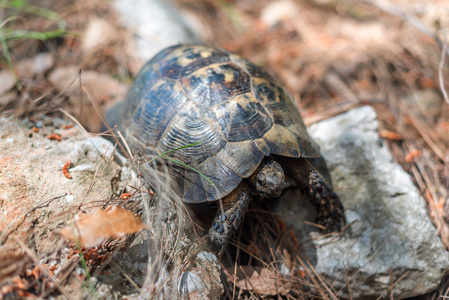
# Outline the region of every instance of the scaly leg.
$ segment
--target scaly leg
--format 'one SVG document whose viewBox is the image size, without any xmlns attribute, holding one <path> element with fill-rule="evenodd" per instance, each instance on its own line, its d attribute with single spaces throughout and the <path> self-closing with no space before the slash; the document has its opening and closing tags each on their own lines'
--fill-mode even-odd
<svg viewBox="0 0 449 300">
<path fill-rule="evenodd" d="M 330 179 L 324 159 L 321 157 L 308 160 L 305 158 L 285 158 L 283 157 L 279 159 L 287 175 L 294 179 L 303 193 L 312 203 L 316 207 L 317 213 L 317 223 L 326 227 L 326 231 L 340 230 L 342 225 L 345 223 L 344 208 L 342 203 L 338 196 L 334 191 L 331 184 Z"/>
<path fill-rule="evenodd" d="M 212 250 L 218 253 L 219 257 L 222 254 L 228 242 L 232 235 L 238 228 L 248 208 L 249 203 L 251 199 L 242 182 L 232 193 L 222 199 L 223 209 L 223 213 L 220 208 L 219 208 L 208 234 L 210 242 L 212 245 Z"/>
</svg>

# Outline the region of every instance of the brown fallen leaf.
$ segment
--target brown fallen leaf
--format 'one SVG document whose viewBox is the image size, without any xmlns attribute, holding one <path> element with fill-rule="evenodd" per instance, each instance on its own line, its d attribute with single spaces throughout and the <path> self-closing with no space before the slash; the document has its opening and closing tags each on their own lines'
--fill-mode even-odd
<svg viewBox="0 0 449 300">
<path fill-rule="evenodd" d="M 282 295 L 286 295 L 290 291 L 288 282 L 283 281 L 281 275 L 267 268 L 247 266 L 240 266 L 237 275 L 237 279 L 236 284 L 240 289 L 245 290 L 250 290 L 261 295 L 269 296 Z"/>
<path fill-rule="evenodd" d="M 99 101 L 101 110 L 105 111 L 119 101 L 124 98 L 127 90 L 127 86 L 111 76 L 103 74 L 90 70 L 84 70 L 81 74 L 81 79 L 84 89 L 80 87 L 79 67 L 72 65 L 57 68 L 51 71 L 48 77 L 50 83 L 70 97 L 71 108 L 69 112 L 90 131 L 99 132 L 102 125 L 101 118 L 98 117 L 98 112 L 92 101 L 95 99 Z"/>
<path fill-rule="evenodd" d="M 123 98 L 127 90 L 127 86 L 111 76 L 99 73 L 92 70 L 83 70 L 81 75 L 82 83 L 86 88 L 88 90 L 93 92 L 93 96 L 101 102 L 117 101 Z M 71 65 L 57 68 L 49 74 L 49 80 L 59 91 L 65 91 L 68 95 L 73 96 L 80 97 L 82 90 L 80 89 L 78 76 L 80 68 L 78 66 Z"/>
<path fill-rule="evenodd" d="M 65 237 L 79 242 L 82 248 L 86 248 L 95 247 L 100 245 L 108 238 L 120 238 L 127 234 L 136 233 L 144 228 L 144 224 L 140 217 L 136 216 L 130 211 L 120 207 L 114 207 L 107 212 L 100 209 L 98 209 L 90 213 L 79 213 L 75 216 L 75 220 L 73 225 L 62 228 L 59 233 L 60 234 Z"/>
</svg>

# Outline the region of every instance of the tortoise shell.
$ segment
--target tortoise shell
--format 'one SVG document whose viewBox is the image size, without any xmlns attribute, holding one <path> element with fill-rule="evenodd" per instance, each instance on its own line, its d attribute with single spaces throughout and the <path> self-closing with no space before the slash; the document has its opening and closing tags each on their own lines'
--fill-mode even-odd
<svg viewBox="0 0 449 300">
<path fill-rule="evenodd" d="M 175 160 L 171 176 L 178 186 L 182 198 L 185 202 L 198 203 L 218 200 L 233 191 L 242 180 L 250 176 L 256 169 L 264 157 L 273 154 L 290 157 L 320 157 L 319 147 L 309 136 L 299 111 L 286 90 L 281 87 L 263 70 L 239 56 L 225 51 L 196 45 L 178 45 L 164 49 L 146 64 L 139 73 L 126 98 L 125 118 L 120 126 L 133 147 L 143 149 L 149 154 L 156 155 L 189 145 L 190 146 L 165 154 Z"/>
</svg>

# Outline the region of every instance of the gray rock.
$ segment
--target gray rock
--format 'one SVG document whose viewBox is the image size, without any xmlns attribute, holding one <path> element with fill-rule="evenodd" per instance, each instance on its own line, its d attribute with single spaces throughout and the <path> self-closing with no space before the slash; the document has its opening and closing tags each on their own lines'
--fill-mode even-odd
<svg viewBox="0 0 449 300">
<path fill-rule="evenodd" d="M 199 275 L 195 273 L 190 271 L 186 271 L 180 276 L 178 286 L 178 290 L 180 294 L 185 295 L 196 292 L 200 293 L 204 292 L 205 288 L 203 280 Z"/>
<path fill-rule="evenodd" d="M 327 279 L 341 296 L 349 298 L 348 282 L 354 299 L 376 298 L 382 295 L 387 297 L 387 290 L 397 281 L 393 288 L 394 299 L 401 299 L 427 293 L 435 289 L 440 282 L 445 271 L 449 266 L 449 257 L 426 210 L 425 202 L 413 184 L 410 177 L 392 158 L 391 154 L 378 135 L 378 124 L 375 111 L 370 107 L 363 107 L 314 125 L 308 131 L 321 147 L 321 152 L 326 159 L 333 181 L 334 186 L 345 206 L 347 222 L 352 224 L 341 238 L 335 237 L 325 238 L 289 218 L 286 221 L 295 227 L 298 239 L 302 240 L 307 252 L 307 258 L 321 275 Z M 291 196 L 280 202 L 278 212 L 304 217 L 304 207 Z"/>
<path fill-rule="evenodd" d="M 101 201 L 107 202 L 111 194 L 111 178 L 115 177 L 119 167 L 112 159 L 114 146 L 108 141 L 99 137 L 90 136 L 77 127 L 66 129 L 57 128 L 70 123 L 51 118 L 51 122 L 41 122 L 40 132 L 33 132 L 28 125 L 33 126 L 32 121 L 22 121 L 12 117 L 0 118 L 0 228 L 0 242 L 14 245 L 12 236 L 24 237 L 29 244 L 32 250 L 42 263 L 59 266 L 56 272 L 69 268 L 73 263 L 67 254 L 68 248 L 61 249 L 63 240 L 55 234 L 62 224 L 67 224 L 80 207 L 89 210 L 89 204 L 97 205 Z M 65 289 L 75 298 L 85 298 L 92 293 L 93 281 L 82 288 L 78 285 L 65 284 Z M 61 168 L 69 159 L 75 168 L 68 169 L 73 179 L 65 178 Z M 102 287 L 95 286 L 96 298 L 107 299 Z M 46 135 L 56 133 L 62 135 L 62 141 L 49 140 Z M 67 280 L 71 282 L 80 278 L 74 273 Z M 83 168 L 73 171 L 77 166 L 90 166 Z M 81 267 L 79 274 L 85 271 Z M 25 214 L 28 221 L 23 221 Z"/>
<path fill-rule="evenodd" d="M 210 252 L 202 251 L 194 258 L 192 262 L 195 262 L 195 267 L 190 270 L 183 273 L 181 275 L 178 279 L 178 291 L 181 295 L 186 296 L 190 299 L 219 299 L 224 290 L 220 280 L 220 273 L 221 269 L 217 257 Z"/>
<path fill-rule="evenodd" d="M 379 296 L 404 274 L 406 275 L 394 286 L 393 291 L 396 299 L 422 294 L 435 289 L 449 263 L 449 258 L 426 211 L 424 202 L 409 177 L 392 159 L 391 155 L 378 136 L 376 116 L 372 108 L 364 107 L 312 126 L 310 130 L 312 135 L 322 147 L 322 154 L 326 157 L 336 189 L 345 204 L 347 221 L 352 224 L 349 231 L 340 238 L 323 239 L 321 235 L 311 231 L 310 227 L 294 220 L 302 219 L 314 220 L 313 209 L 307 201 L 301 202 L 296 199 L 300 197 L 296 191 L 288 191 L 285 200 L 280 201 L 279 212 L 293 216 L 284 220 L 296 229 L 297 235 L 308 252 L 308 259 L 312 264 L 333 286 L 342 296 L 349 297 L 346 284 L 348 280 L 354 300 Z M 179 43 L 194 43 L 200 40 L 199 35 L 192 32 L 202 32 L 193 26 L 165 0 L 115 0 L 115 8 L 121 14 L 124 25 L 136 29 L 135 42 L 141 58 L 147 60 L 164 47 Z M 191 277 L 198 270 L 186 270 L 185 277 Z M 181 288 L 180 292 L 185 292 L 191 296 L 192 289 Z M 210 270 L 217 274 L 218 268 L 213 266 Z M 201 261 L 199 255 L 195 260 Z M 220 291 L 218 287 L 211 290 Z"/>
<path fill-rule="evenodd" d="M 135 42 L 141 59 L 145 61 L 150 59 L 158 52 L 164 48 L 173 45 L 181 43 L 191 43 L 200 42 L 200 37 L 194 32 L 202 32 L 199 28 L 191 29 L 200 25 L 193 24 L 171 5 L 170 1 L 158 0 L 115 0 L 114 7 L 121 16 L 122 22 L 125 26 L 133 28 L 136 32 L 135 37 Z"/>
</svg>

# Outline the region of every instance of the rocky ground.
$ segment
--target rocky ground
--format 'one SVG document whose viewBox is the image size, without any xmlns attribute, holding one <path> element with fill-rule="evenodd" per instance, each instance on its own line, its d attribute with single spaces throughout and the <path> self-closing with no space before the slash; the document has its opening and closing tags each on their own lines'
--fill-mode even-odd
<svg viewBox="0 0 449 300">
<path fill-rule="evenodd" d="M 279 294 L 288 299 L 383 298 L 402 299 L 422 295 L 421 299 L 430 299 L 446 292 L 443 285 L 434 295 L 448 268 L 445 170 L 447 134 L 445 92 L 437 78 L 447 71 L 438 44 L 444 45 L 444 35 L 428 24 L 449 13 L 444 3 L 398 2 L 394 4 L 374 1 L 359 5 L 350 2 L 332 3 L 254 2 L 175 1 L 175 5 L 165 1 L 117 1 L 111 6 L 93 4 L 73 9 L 87 11 L 93 15 L 65 14 L 67 22 L 82 33 L 82 38 L 60 37 L 58 59 L 41 53 L 24 59 L 24 43 L 12 49 L 20 85 L 16 85 L 6 62 L 2 62 L 0 92 L 0 175 L 1 193 L 0 297 L 122 298 L 165 296 L 199 299 L 274 297 Z M 308 130 L 321 147 L 330 169 L 334 185 L 346 208 L 347 227 L 340 233 L 323 236 L 308 224 L 314 220 L 313 213 L 297 192 L 289 189 L 272 213 L 256 203 L 250 210 L 245 223 L 221 259 L 204 250 L 203 240 L 185 216 L 176 196 L 168 190 L 162 177 L 150 175 L 156 195 L 129 172 L 146 173 L 137 160 L 131 164 L 113 150 L 114 144 L 87 132 L 81 125 L 93 131 L 100 129 L 101 119 L 97 114 L 123 98 L 129 78 L 135 75 L 142 63 L 164 47 L 181 42 L 203 42 L 239 52 L 260 65 L 265 65 L 294 95 L 308 124 L 315 123 Z M 102 238 L 101 247 L 83 249 L 59 236 L 60 230 L 80 212 L 90 213 L 97 207 L 110 211 L 109 207 L 120 206 L 141 216 L 147 227 L 135 237 L 125 236 L 117 240 Z M 101 232 L 100 221 L 90 219 L 88 232 Z M 61 121 L 61 106 L 75 116 Z M 373 22 L 374 13 L 381 17 Z M 104 17 L 93 17 L 95 11 Z M 443 20 L 439 28 L 446 28 Z M 49 82 L 54 88 L 48 92 Z"/>
</svg>

